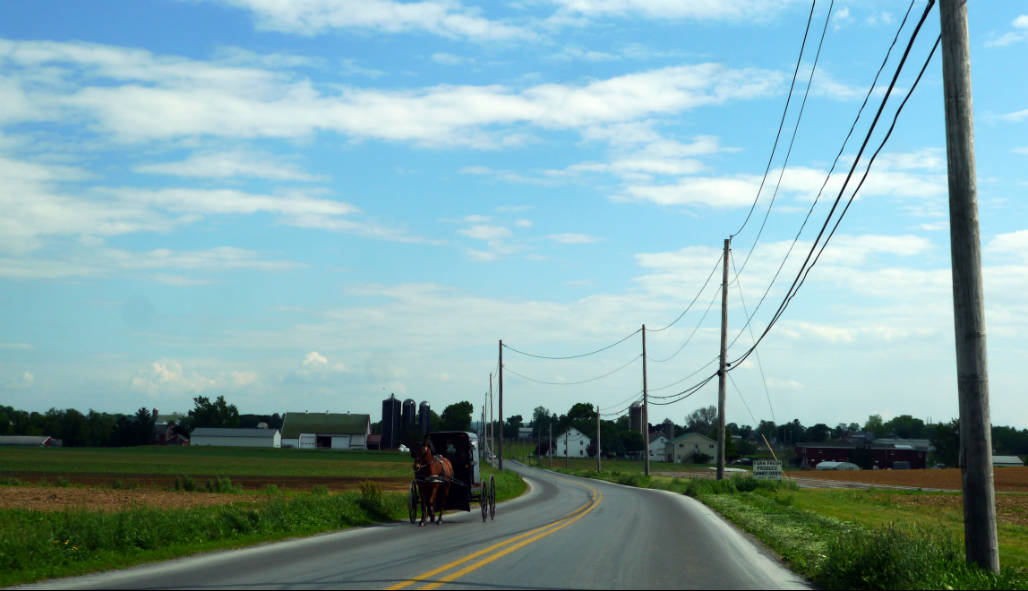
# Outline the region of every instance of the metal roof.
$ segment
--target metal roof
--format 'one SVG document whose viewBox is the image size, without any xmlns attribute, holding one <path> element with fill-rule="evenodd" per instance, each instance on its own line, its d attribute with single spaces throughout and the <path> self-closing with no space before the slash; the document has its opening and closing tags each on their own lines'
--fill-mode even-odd
<svg viewBox="0 0 1028 591">
<path fill-rule="evenodd" d="M 5 436 L 0 436 L 0 445 L 40 446 L 45 446 L 46 442 L 52 438 L 49 436 L 17 435 L 7 435 Z"/>
<path fill-rule="evenodd" d="M 311 433 L 321 435 L 334 435 L 367 434 L 370 426 L 370 415 L 366 414 L 346 413 L 310 413 L 286 412 L 281 431 L 283 438 L 291 439 L 298 438 L 301 433 Z"/>
<path fill-rule="evenodd" d="M 279 432 L 274 429 L 248 428 L 212 428 L 198 427 L 193 430 L 190 435 L 192 437 L 202 436 L 211 437 L 243 437 L 254 438 L 263 437 L 273 439 L 275 434 Z"/>
</svg>

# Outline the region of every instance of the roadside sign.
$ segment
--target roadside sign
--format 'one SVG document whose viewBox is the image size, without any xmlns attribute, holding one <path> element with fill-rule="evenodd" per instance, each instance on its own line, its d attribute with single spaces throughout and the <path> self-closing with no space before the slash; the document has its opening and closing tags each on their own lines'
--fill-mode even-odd
<svg viewBox="0 0 1028 591">
<path fill-rule="evenodd" d="M 782 464 L 780 460 L 760 459 L 753 462 L 753 478 L 760 480 L 783 480 Z"/>
</svg>

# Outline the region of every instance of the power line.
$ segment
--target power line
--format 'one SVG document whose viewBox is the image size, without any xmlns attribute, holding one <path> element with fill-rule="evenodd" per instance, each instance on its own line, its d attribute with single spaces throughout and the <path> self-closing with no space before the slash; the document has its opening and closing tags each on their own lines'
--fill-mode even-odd
<svg viewBox="0 0 1028 591">
<path fill-rule="evenodd" d="M 596 354 L 612 348 L 618 345 L 641 332 L 640 328 L 611 344 L 586 353 L 563 356 L 549 356 L 525 352 L 512 347 L 507 344 L 503 344 L 503 347 L 516 353 L 529 357 L 551 360 L 562 360 L 580 358 Z"/>
<path fill-rule="evenodd" d="M 634 357 L 623 365 L 607 373 L 587 379 L 573 382 L 559 382 L 545 381 L 530 377 L 510 369 L 505 363 L 503 367 L 506 371 L 532 382 L 550 385 L 561 385 L 563 386 L 578 385 L 595 381 L 608 377 L 624 369 L 642 357 L 641 354 Z"/>
<path fill-rule="evenodd" d="M 792 241 L 787 252 L 752 313 L 747 315 L 746 323 L 733 338 L 728 345 L 730 349 L 741 336 L 744 330 L 748 327 L 768 296 L 788 260 L 820 199 L 860 119 L 872 93 L 887 63 L 913 8 L 915 0 L 911 0 L 903 18 L 892 40 L 883 60 L 872 81 L 843 142 L 821 186 L 804 219 Z"/>
<path fill-rule="evenodd" d="M 778 179 L 766 212 L 753 242 L 744 259 L 739 271 L 744 270 L 750 259 L 764 230 L 779 191 L 793 149 L 812 84 L 813 77 L 816 70 L 830 18 L 834 5 L 834 0 L 832 0 L 828 9 L 813 63 L 810 72 L 799 111 L 784 160 L 782 164 Z"/>
<path fill-rule="evenodd" d="M 800 51 L 794 71 L 786 103 L 780 121 L 778 130 L 766 168 L 765 172 L 753 202 L 742 224 L 731 236 L 738 235 L 746 226 L 757 204 L 761 192 L 771 167 L 787 114 L 800 64 L 803 56 L 812 18 L 816 4 L 816 0 L 813 0 L 801 45 Z"/>
<path fill-rule="evenodd" d="M 671 323 L 661 328 L 655 329 L 649 329 L 648 332 L 660 332 L 669 328 L 676 324 L 691 308 L 695 303 L 699 297 L 706 288 L 721 262 L 723 255 L 719 256 L 706 280 L 704 282 L 700 289 L 687 306 Z"/>
<path fill-rule="evenodd" d="M 746 409 L 752 420 L 755 428 L 758 426 L 758 422 L 752 412 L 740 390 L 731 374 L 732 373 L 728 373 L 729 380 L 732 385 L 738 394 L 741 401 Z"/>
<path fill-rule="evenodd" d="M 776 420 L 774 413 L 766 377 L 759 354 L 759 351 L 755 351 L 758 366 L 773 422 Z M 744 313 L 748 318 L 749 315 L 744 298 L 743 293 L 739 271 L 736 269 L 736 284 Z M 757 343 L 753 332 L 752 325 L 748 323 L 748 328 L 752 342 Z M 733 267 L 734 269 L 734 260 L 732 260 Z"/>
<path fill-rule="evenodd" d="M 658 388 L 651 388 L 647 390 L 650 392 L 664 390 L 670 388 L 679 384 L 694 376 L 703 370 L 719 360 L 719 356 L 715 356 L 713 359 L 689 374 L 669 384 L 667 384 Z M 678 395 L 677 392 L 676 394 L 661 396 L 654 396 L 650 394 L 650 398 L 663 399 L 670 398 Z"/>
<path fill-rule="evenodd" d="M 655 363 L 661 363 L 666 362 L 672 359 L 676 356 L 686 347 L 693 337 L 698 331 L 719 295 L 719 292 L 715 292 L 713 297 L 704 312 L 700 319 L 692 331 L 675 352 L 668 357 L 661 359 L 651 359 L 649 360 Z"/>
<path fill-rule="evenodd" d="M 650 402 L 651 405 L 664 406 L 674 404 L 691 396 L 700 390 L 704 386 L 711 381 L 717 376 L 717 371 L 700 382 L 678 393 L 678 398 L 664 402 Z"/>
<path fill-rule="evenodd" d="M 860 162 L 864 150 L 898 78 L 916 38 L 930 10 L 934 4 L 934 0 L 930 0 L 919 22 L 912 35 L 880 106 L 846 178 L 821 229 L 796 277 L 768 325 L 754 344 L 741 356 L 731 363 L 733 369 L 752 353 L 777 322 L 806 279 L 813 267 L 818 261 L 825 248 L 837 229 L 867 177 L 875 159 L 883 148 L 894 130 L 900 114 L 919 83 L 938 46 L 941 36 L 937 39 L 910 89 L 894 114 L 890 128 L 869 160 L 861 180 L 851 194 L 845 206 L 838 216 L 832 229 L 818 250 L 819 244 L 832 219 L 835 210 L 840 202 L 847 186 Z M 811 263 L 815 250 L 819 251 Z"/>
</svg>

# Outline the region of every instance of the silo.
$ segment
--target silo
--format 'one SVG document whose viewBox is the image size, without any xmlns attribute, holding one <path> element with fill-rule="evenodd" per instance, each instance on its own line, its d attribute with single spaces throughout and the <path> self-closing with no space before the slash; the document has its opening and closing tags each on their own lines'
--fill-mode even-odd
<svg viewBox="0 0 1028 591">
<path fill-rule="evenodd" d="M 401 404 L 392 393 L 389 398 L 383 401 L 382 408 L 382 428 L 381 449 L 394 449 L 398 447 L 400 432 L 401 410 Z"/>
<path fill-rule="evenodd" d="M 428 433 L 430 428 L 430 416 L 431 412 L 429 403 L 426 401 L 422 401 L 419 406 L 418 417 L 418 423 L 421 429 L 422 436 Z"/>
<path fill-rule="evenodd" d="M 402 405 L 401 420 L 404 430 L 408 426 L 416 424 L 416 404 L 414 400 L 409 398 L 404 400 Z"/>
<path fill-rule="evenodd" d="M 643 433 L 642 417 L 642 402 L 637 401 L 630 406 L 629 411 L 630 429 L 641 434 Z"/>
</svg>

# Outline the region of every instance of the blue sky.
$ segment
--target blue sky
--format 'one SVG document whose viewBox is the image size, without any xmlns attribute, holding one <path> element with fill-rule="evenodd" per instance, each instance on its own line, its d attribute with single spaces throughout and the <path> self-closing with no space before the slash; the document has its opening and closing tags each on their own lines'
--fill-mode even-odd
<svg viewBox="0 0 1028 591">
<path fill-rule="evenodd" d="M 386 393 L 428 401 L 437 409 L 466 398 L 478 408 L 497 362 L 497 339 L 525 352 L 561 357 L 598 349 L 640 328 L 666 326 L 688 306 L 719 258 L 722 241 L 743 223 L 767 164 L 812 4 L 798 1 L 529 0 L 513 3 L 280 0 L 50 2 L 0 3 L 0 377 L 2 403 L 37 411 L 53 407 L 127 412 L 142 406 L 184 412 L 195 394 L 223 394 L 244 412 L 319 410 L 377 413 Z M 835 423 L 906 414 L 943 421 L 956 415 L 941 65 L 936 55 L 841 227 L 790 308 L 759 348 L 763 375 L 754 356 L 732 373 L 728 420 L 750 424 L 767 419 Z M 1028 52 L 1028 13 L 1019 1 L 971 3 L 969 15 L 993 418 L 996 423 L 1028 427 L 1028 409 L 1022 400 L 1028 287 L 1028 78 L 1021 75 Z M 738 280 L 750 312 L 769 284 L 815 196 L 907 9 L 907 2 L 839 2 L 834 3 L 788 164 L 784 159 L 831 2 L 817 2 L 779 148 L 752 218 L 732 243 L 737 266 L 751 254 Z M 579 400 L 616 412 L 642 388 L 639 336 L 582 359 L 553 361 L 505 352 L 505 412 L 527 415 L 539 404 L 560 412 Z M 655 395 L 671 394 L 696 380 L 681 380 L 718 354 L 718 333 L 715 277 L 677 324 L 648 336 L 648 384 Z M 829 186 L 837 191 L 925 2 L 917 2 Z M 897 86 L 905 94 L 938 33 L 937 8 L 930 14 Z M 717 401 L 714 381 L 686 400 L 650 410 L 652 423 Z M 787 277 L 829 210 L 823 197 L 785 267 Z M 752 322 L 762 331 L 788 284 L 778 280 Z M 746 318 L 735 285 L 729 299 L 729 334 L 739 333 Z M 894 92 L 872 145 L 877 145 L 901 95 Z M 740 354 L 751 342 L 745 331 L 732 350 Z"/>
</svg>

